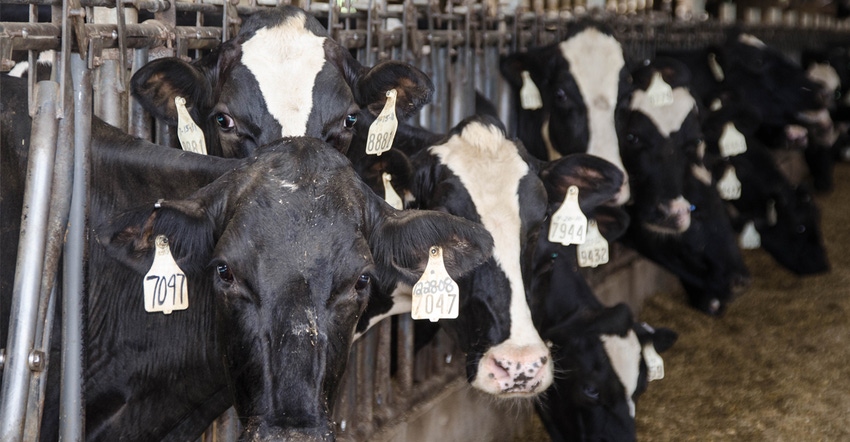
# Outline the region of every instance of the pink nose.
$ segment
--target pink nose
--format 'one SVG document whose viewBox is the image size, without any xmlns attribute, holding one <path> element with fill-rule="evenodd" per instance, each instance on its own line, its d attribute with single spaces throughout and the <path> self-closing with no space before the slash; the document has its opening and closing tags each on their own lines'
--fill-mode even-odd
<svg viewBox="0 0 850 442">
<path fill-rule="evenodd" d="M 539 348 L 533 347 L 516 348 L 488 352 L 480 363 L 478 376 L 485 378 L 479 380 L 487 387 L 487 391 L 499 395 L 532 395 L 542 392 L 552 383 L 552 371 L 549 352 L 547 347 Z"/>
</svg>

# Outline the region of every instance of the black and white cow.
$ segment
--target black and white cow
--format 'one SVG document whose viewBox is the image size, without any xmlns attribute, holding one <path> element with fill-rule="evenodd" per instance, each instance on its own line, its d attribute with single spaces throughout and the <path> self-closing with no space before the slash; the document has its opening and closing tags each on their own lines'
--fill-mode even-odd
<svg viewBox="0 0 850 442">
<path fill-rule="evenodd" d="M 623 191 L 617 196 L 620 204 L 629 200 L 629 180 L 619 153 L 618 129 L 627 106 L 631 87 L 628 80 L 629 72 L 620 42 L 603 25 L 583 23 L 572 26 L 566 39 L 559 43 L 509 55 L 501 61 L 501 72 L 514 91 L 517 107 L 516 134 L 534 156 L 541 159 L 554 159 L 564 154 L 585 152 L 605 159 L 619 167 L 627 176 Z M 523 90 L 537 88 L 540 104 L 522 100 Z"/>
<path fill-rule="evenodd" d="M 749 283 L 749 275 L 737 244 L 736 236 L 722 202 L 703 163 L 703 144 L 697 106 L 687 87 L 689 78 L 682 64 L 672 59 L 658 58 L 648 65 L 636 70 L 633 75 L 635 86 L 621 148 L 626 167 L 632 177 L 634 204 L 628 206 L 632 220 L 623 242 L 675 274 L 682 282 L 692 306 L 709 314 L 718 314 L 724 311 L 727 303 Z M 661 80 L 667 88 L 659 86 Z M 671 203 L 664 203 L 675 197 Z"/>
<path fill-rule="evenodd" d="M 290 137 L 260 148 L 248 159 L 225 159 L 168 149 L 131 137 L 97 119 L 92 128 L 91 179 L 89 197 L 89 255 L 86 292 L 85 361 L 86 438 L 90 440 L 193 440 L 225 409 L 234 404 L 251 440 L 332 440 L 330 416 L 356 325 L 373 288 L 371 280 L 381 281 L 380 291 L 392 290 L 394 284 L 413 284 L 422 272 L 431 246 L 441 246 L 448 272 L 456 278 L 490 257 L 493 238 L 478 224 L 433 211 L 395 211 L 364 185 L 344 156 L 319 139 Z M 15 263 L 29 131 L 25 83 L 3 76 L 2 196 L 0 204 L 3 237 L 2 260 Z M 147 312 L 143 284 L 162 237 L 186 277 L 189 308 L 166 315 Z M 58 388 L 49 387 L 42 440 L 55 440 L 58 420 Z M 5 265 L 2 273 L 4 312 L 8 312 L 10 273 Z"/>
<path fill-rule="evenodd" d="M 183 97 L 192 120 L 203 130 L 209 154 L 227 157 L 247 157 L 260 145 L 285 136 L 312 136 L 325 140 L 342 152 L 348 150 L 358 110 L 364 108 L 377 116 L 385 105 L 388 90 L 396 89 L 396 114 L 402 120 L 430 101 L 434 86 L 425 74 L 408 64 L 396 61 L 385 61 L 371 68 L 364 67 L 352 57 L 348 50 L 328 37 L 326 29 L 312 16 L 294 6 L 282 6 L 253 13 L 244 22 L 238 35 L 221 45 L 206 56 L 191 63 L 172 57 L 151 61 L 133 75 L 132 92 L 146 110 L 173 126 L 179 120 L 174 98 Z"/>
</svg>

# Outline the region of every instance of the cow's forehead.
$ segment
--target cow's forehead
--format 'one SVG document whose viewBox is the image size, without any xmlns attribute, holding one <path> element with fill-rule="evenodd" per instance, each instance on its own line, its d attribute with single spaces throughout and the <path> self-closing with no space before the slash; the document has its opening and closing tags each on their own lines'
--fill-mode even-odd
<svg viewBox="0 0 850 442">
<path fill-rule="evenodd" d="M 632 100 L 630 104 L 630 108 L 635 111 L 639 111 L 645 115 L 654 123 L 660 134 L 666 138 L 669 138 L 670 134 L 679 130 L 687 117 L 696 107 L 696 101 L 687 89 L 679 87 L 672 90 L 673 101 L 671 104 L 663 106 L 655 106 L 645 90 L 639 89 L 633 92 Z"/>
<path fill-rule="evenodd" d="M 307 134 L 307 123 L 313 107 L 313 91 L 316 80 L 326 61 L 324 49 L 326 37 L 318 36 L 306 27 L 306 14 L 296 14 L 287 17 L 277 25 L 264 27 L 257 30 L 254 35 L 242 44 L 242 62 L 256 78 L 269 112 L 282 127 L 281 136 L 302 136 Z"/>
<path fill-rule="evenodd" d="M 595 28 L 590 27 L 580 32 L 571 38 L 559 44 L 561 55 L 568 61 L 570 72 L 575 80 L 586 104 L 590 107 L 604 104 L 613 108 L 616 104 L 619 88 L 619 80 L 620 70 L 624 67 L 625 62 L 621 45 L 613 36 L 604 33 Z"/>
</svg>

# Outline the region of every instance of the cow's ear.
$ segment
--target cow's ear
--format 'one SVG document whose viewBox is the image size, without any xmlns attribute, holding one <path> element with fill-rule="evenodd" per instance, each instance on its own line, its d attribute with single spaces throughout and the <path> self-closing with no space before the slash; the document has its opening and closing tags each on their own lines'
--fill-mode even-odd
<svg viewBox="0 0 850 442">
<path fill-rule="evenodd" d="M 417 281 L 424 271 L 429 259 L 429 251 L 432 246 L 442 247 L 443 260 L 447 271 L 452 278 L 458 279 L 487 260 L 492 255 L 493 239 L 482 225 L 449 214 L 427 210 L 411 210 L 397 211 L 384 207 L 369 240 L 378 272 L 391 272 L 402 281 L 411 285 Z"/>
<path fill-rule="evenodd" d="M 604 308 L 594 313 L 587 323 L 586 333 L 591 334 L 603 334 L 610 335 L 625 336 L 631 328 L 634 322 L 631 310 L 625 303 L 620 303 L 614 306 Z"/>
<path fill-rule="evenodd" d="M 195 121 L 200 122 L 199 109 L 209 106 L 212 91 L 204 69 L 175 57 L 169 57 L 152 61 L 141 67 L 133 76 L 131 82 L 132 95 L 138 100 L 142 107 L 156 118 L 165 122 L 170 125 L 177 125 L 177 111 L 175 105 L 175 98 L 179 96 L 185 98 L 187 108 Z"/>
<path fill-rule="evenodd" d="M 604 238 L 610 242 L 619 238 L 624 234 L 630 223 L 630 218 L 627 212 L 620 207 L 616 206 L 599 206 L 589 215 L 596 220 L 598 229 Z"/>
<path fill-rule="evenodd" d="M 186 201 L 163 201 L 159 208 L 149 207 L 138 209 L 123 213 L 95 228 L 98 242 L 104 247 L 109 255 L 143 275 L 147 273 L 154 259 L 156 237 L 163 235 L 167 238 L 172 255 L 180 268 L 187 274 L 196 274 L 204 269 L 209 262 L 214 247 L 213 228 L 210 218 L 197 203 Z"/>
<path fill-rule="evenodd" d="M 678 338 L 678 333 L 668 328 L 654 328 L 645 323 L 641 323 L 634 326 L 635 331 L 641 344 L 644 345 L 650 342 L 658 353 L 664 352 L 673 346 Z"/>
<path fill-rule="evenodd" d="M 430 78 L 420 70 L 407 63 L 392 60 L 379 63 L 371 68 L 360 67 L 356 61 L 350 57 L 346 57 L 347 71 L 353 71 L 357 74 L 349 77 L 356 101 L 358 105 L 369 110 L 375 116 L 379 115 L 385 104 L 387 99 L 386 93 L 392 89 L 396 89 L 396 114 L 398 119 L 404 121 L 433 100 L 434 86 Z"/>
<path fill-rule="evenodd" d="M 564 199 L 569 187 L 575 185 L 579 190 L 579 203 L 584 213 L 590 213 L 595 207 L 613 200 L 622 186 L 624 179 L 623 173 L 614 165 L 606 160 L 595 156 L 584 154 L 573 154 L 548 163 L 539 174 L 547 191 L 550 207 L 560 204 Z"/>
<path fill-rule="evenodd" d="M 354 169 L 364 182 L 378 195 L 387 199 L 383 178 L 384 172 L 390 175 L 390 185 L 403 201 L 411 189 L 411 183 L 413 179 L 413 167 L 408 156 L 397 149 L 392 149 L 379 156 L 363 154 L 351 159 Z"/>
</svg>

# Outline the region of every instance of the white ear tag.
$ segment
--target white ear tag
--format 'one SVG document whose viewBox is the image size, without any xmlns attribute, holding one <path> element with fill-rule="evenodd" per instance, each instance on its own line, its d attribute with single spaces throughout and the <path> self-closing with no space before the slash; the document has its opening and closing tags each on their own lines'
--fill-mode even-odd
<svg viewBox="0 0 850 442">
<path fill-rule="evenodd" d="M 402 210 L 404 205 L 402 200 L 391 184 L 391 174 L 384 172 L 382 178 L 384 189 L 384 198 L 390 206 L 398 210 Z"/>
<path fill-rule="evenodd" d="M 440 319 L 454 319 L 458 317 L 459 309 L 459 292 L 458 287 L 454 280 L 448 275 L 443 262 L 442 247 L 432 246 L 429 250 L 429 259 L 424 272 L 422 276 L 413 287 L 411 315 L 413 319 L 428 319 L 432 322 L 436 322 Z"/>
<path fill-rule="evenodd" d="M 532 80 L 528 71 L 522 71 L 521 74 L 522 80 L 522 84 L 520 92 L 520 101 L 522 109 L 530 110 L 534 110 L 542 108 L 542 99 L 540 93 L 533 80 Z"/>
<path fill-rule="evenodd" d="M 177 132 L 179 141 L 183 150 L 206 155 L 207 153 L 204 134 L 200 127 L 194 121 L 191 117 L 186 107 L 186 100 L 179 96 L 174 99 L 178 117 Z"/>
<path fill-rule="evenodd" d="M 156 248 L 153 264 L 144 279 L 144 298 L 145 310 L 150 313 L 159 312 L 170 314 L 176 310 L 184 310 L 188 308 L 188 283 L 185 273 L 179 268 L 170 251 L 167 237 L 163 235 L 158 235 L 155 240 Z"/>
<path fill-rule="evenodd" d="M 727 122 L 724 127 L 722 134 L 718 142 L 721 156 L 725 157 L 729 157 L 744 153 L 747 149 L 747 146 L 745 138 L 736 128 L 732 122 Z"/>
<path fill-rule="evenodd" d="M 642 352 L 647 368 L 647 373 L 648 381 L 660 380 L 664 378 L 664 366 L 662 357 L 656 351 L 652 343 L 648 343 L 643 346 Z"/>
<path fill-rule="evenodd" d="M 766 216 L 767 222 L 769 226 L 775 226 L 778 221 L 778 214 L 776 210 L 776 202 L 772 199 L 767 200 L 767 211 Z"/>
<path fill-rule="evenodd" d="M 752 221 L 746 223 L 741 234 L 740 233 L 739 242 L 740 246 L 744 249 L 756 249 L 760 247 L 760 236 L 757 230 L 756 230 Z"/>
<path fill-rule="evenodd" d="M 580 209 L 578 202 L 578 195 L 579 191 L 576 186 L 570 186 L 565 197 L 564 201 L 557 211 L 553 214 L 549 228 L 548 240 L 551 242 L 560 243 L 564 245 L 577 244 L 581 244 L 585 242 L 587 229 L 587 219 Z"/>
<path fill-rule="evenodd" d="M 578 265 L 581 267 L 590 267 L 594 268 L 599 265 L 608 263 L 609 259 L 609 243 L 599 232 L 596 220 L 592 219 L 588 221 L 586 239 L 584 243 L 577 245 L 577 251 Z"/>
<path fill-rule="evenodd" d="M 659 72 L 655 72 L 649 85 L 646 92 L 650 105 L 656 107 L 660 107 L 667 106 L 673 103 L 673 91 L 671 86 L 665 82 L 662 76 Z"/>
<path fill-rule="evenodd" d="M 711 103 L 710 106 L 710 110 L 713 111 L 717 111 L 721 109 L 722 109 L 722 102 L 719 98 L 715 98 Z"/>
<path fill-rule="evenodd" d="M 724 174 L 717 184 L 717 189 L 722 199 L 727 200 L 736 200 L 741 198 L 742 185 L 737 176 L 734 166 L 728 165 Z"/>
<path fill-rule="evenodd" d="M 382 153 L 390 150 L 398 127 L 398 121 L 396 115 L 396 101 L 397 93 L 394 88 L 386 93 L 387 98 L 384 107 L 374 122 L 370 126 L 367 142 L 366 153 L 380 156 Z"/>
<path fill-rule="evenodd" d="M 716 81 L 721 82 L 726 78 L 723 71 L 716 59 L 716 55 L 713 53 L 708 53 L 708 64 L 711 72 Z"/>
</svg>

